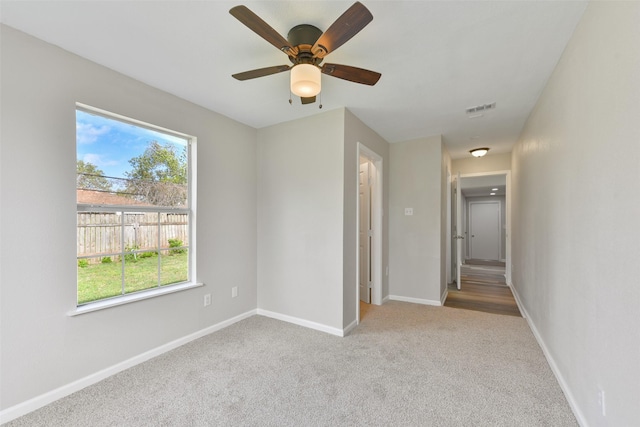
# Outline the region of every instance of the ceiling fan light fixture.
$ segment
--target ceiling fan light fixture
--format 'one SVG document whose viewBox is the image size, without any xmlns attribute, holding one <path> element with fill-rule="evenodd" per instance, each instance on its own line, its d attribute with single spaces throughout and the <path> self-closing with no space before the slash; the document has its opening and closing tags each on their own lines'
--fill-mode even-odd
<svg viewBox="0 0 640 427">
<path fill-rule="evenodd" d="M 299 64 L 292 67 L 290 73 L 290 87 L 292 93 L 300 97 L 315 97 L 321 90 L 321 71 L 319 67 L 311 64 Z"/>
<path fill-rule="evenodd" d="M 490 148 L 484 147 L 480 148 L 477 148 L 469 151 L 475 157 L 482 157 L 488 153 L 489 149 Z"/>
</svg>

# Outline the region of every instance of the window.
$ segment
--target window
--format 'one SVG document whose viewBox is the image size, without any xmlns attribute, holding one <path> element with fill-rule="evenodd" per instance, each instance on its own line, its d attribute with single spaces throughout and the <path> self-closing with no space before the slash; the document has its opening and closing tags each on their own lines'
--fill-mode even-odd
<svg viewBox="0 0 640 427">
<path fill-rule="evenodd" d="M 76 111 L 77 205 L 77 305 L 81 306 L 92 302 L 121 297 L 135 293 L 150 292 L 191 281 L 193 276 L 191 247 L 193 224 L 191 192 L 194 187 L 191 163 L 194 138 L 78 104 Z"/>
</svg>

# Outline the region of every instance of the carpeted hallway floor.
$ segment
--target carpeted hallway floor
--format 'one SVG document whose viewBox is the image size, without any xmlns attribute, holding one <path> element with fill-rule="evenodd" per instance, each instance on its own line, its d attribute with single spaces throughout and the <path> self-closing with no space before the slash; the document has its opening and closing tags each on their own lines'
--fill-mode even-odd
<svg viewBox="0 0 640 427">
<path fill-rule="evenodd" d="M 576 426 L 576 421 L 558 384 L 524 319 L 445 307 L 435 307 L 392 301 L 382 306 L 370 306 L 360 324 L 350 336 L 341 338 L 268 318 L 254 316 L 100 382 L 8 424 L 12 426 L 552 426 Z"/>
</svg>

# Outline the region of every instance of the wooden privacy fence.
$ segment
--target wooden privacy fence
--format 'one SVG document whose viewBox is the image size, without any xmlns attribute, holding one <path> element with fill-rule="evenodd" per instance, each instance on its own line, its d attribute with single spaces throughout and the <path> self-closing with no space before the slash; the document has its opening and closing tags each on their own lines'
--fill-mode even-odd
<svg viewBox="0 0 640 427">
<path fill-rule="evenodd" d="M 77 256 L 106 256 L 122 252 L 123 224 L 122 219 L 124 215 L 124 247 L 128 250 L 155 250 L 169 248 L 169 239 L 179 239 L 184 247 L 189 245 L 188 226 L 188 214 L 184 213 L 128 212 L 123 213 L 107 212 L 77 212 Z"/>
</svg>

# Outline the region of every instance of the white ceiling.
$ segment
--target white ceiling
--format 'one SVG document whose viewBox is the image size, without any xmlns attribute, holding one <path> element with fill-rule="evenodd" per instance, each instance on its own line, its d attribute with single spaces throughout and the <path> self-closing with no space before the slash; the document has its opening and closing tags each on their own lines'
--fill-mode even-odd
<svg viewBox="0 0 640 427">
<path fill-rule="evenodd" d="M 344 64 L 381 72 L 382 77 L 376 86 L 369 87 L 322 75 L 322 111 L 314 104 L 289 106 L 288 72 L 243 82 L 232 79 L 231 74 L 256 68 L 289 64 L 287 57 L 231 16 L 228 9 L 243 3 L 285 37 L 291 27 L 306 22 L 324 30 L 354 2 L 348 1 L 92 1 L 1 1 L 0 19 L 4 23 L 153 86 L 257 128 L 268 126 L 344 106 L 390 143 L 441 134 L 453 159 L 469 156 L 468 149 L 480 146 L 491 147 L 490 154 L 510 152 L 519 135 L 523 125 L 560 56 L 586 5 L 583 1 L 363 1 L 374 17 L 373 21 L 351 40 L 327 56 L 325 62 Z M 468 119 L 465 108 L 497 102 L 496 109 L 479 118 Z"/>
</svg>

